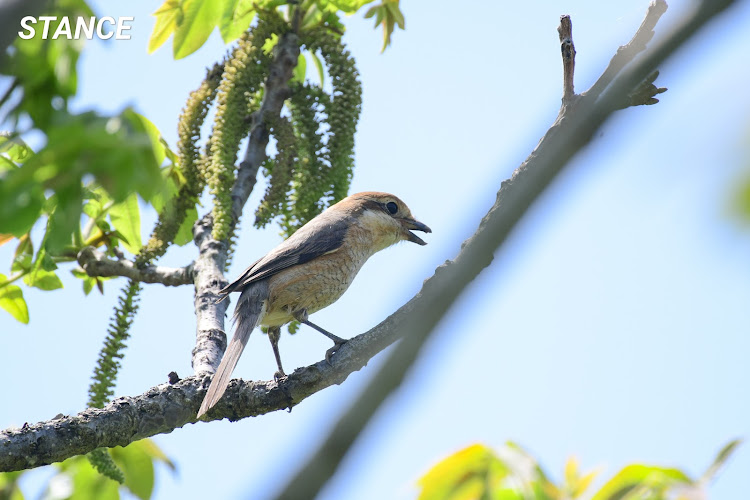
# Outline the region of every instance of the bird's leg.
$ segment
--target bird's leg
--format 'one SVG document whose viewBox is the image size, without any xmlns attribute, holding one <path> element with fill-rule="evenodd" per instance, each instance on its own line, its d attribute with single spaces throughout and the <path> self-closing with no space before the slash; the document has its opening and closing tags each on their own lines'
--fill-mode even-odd
<svg viewBox="0 0 750 500">
<path fill-rule="evenodd" d="M 325 358 L 328 363 L 331 364 L 331 356 L 341 348 L 348 340 L 339 337 L 329 332 L 313 323 L 308 320 L 308 314 L 306 309 L 301 309 L 292 313 L 294 318 L 301 323 L 311 327 L 326 336 L 334 342 L 334 346 L 327 350 Z"/>
<path fill-rule="evenodd" d="M 268 328 L 268 336 L 277 362 L 278 370 L 274 375 L 274 380 L 278 381 L 286 376 L 282 366 L 278 345 L 280 337 L 280 327 L 276 326 Z"/>
</svg>

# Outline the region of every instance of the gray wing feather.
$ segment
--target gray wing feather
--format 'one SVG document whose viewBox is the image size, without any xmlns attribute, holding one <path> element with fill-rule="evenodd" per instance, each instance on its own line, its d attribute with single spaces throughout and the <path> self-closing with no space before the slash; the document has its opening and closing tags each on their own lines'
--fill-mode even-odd
<svg viewBox="0 0 750 500">
<path fill-rule="evenodd" d="M 300 229 L 265 256 L 251 265 L 235 280 L 219 292 L 223 300 L 230 292 L 237 291 L 259 280 L 266 278 L 292 266 L 302 264 L 327 253 L 337 250 L 343 243 L 350 222 L 348 217 L 331 217 L 325 212 Z"/>
</svg>

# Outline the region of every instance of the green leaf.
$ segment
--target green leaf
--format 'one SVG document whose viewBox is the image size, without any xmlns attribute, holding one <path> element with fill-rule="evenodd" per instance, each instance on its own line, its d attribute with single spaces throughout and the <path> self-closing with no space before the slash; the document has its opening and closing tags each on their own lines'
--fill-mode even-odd
<svg viewBox="0 0 750 500">
<path fill-rule="evenodd" d="M 157 126 L 146 117 L 134 111 L 130 110 L 130 116 L 133 121 L 139 123 L 143 130 L 148 136 L 151 142 L 151 146 L 155 157 L 156 162 L 160 167 L 167 155 L 168 146 Z"/>
<path fill-rule="evenodd" d="M 148 43 L 148 54 L 152 53 L 165 43 L 165 42 L 175 30 L 177 26 L 177 22 L 180 12 L 178 0 L 166 0 L 164 4 L 156 11 L 152 15 L 156 17 L 156 22 Z"/>
<path fill-rule="evenodd" d="M 212 0 L 182 0 L 181 6 L 182 18 L 178 20 L 173 42 L 173 53 L 175 59 L 181 59 L 191 54 L 200 48 L 208 38 L 221 17 L 221 2 Z"/>
<path fill-rule="evenodd" d="M 0 306 L 12 315 L 15 319 L 24 324 L 28 324 L 29 320 L 29 315 L 28 310 L 21 288 L 15 285 L 10 284 L 0 287 Z M 0 285 L 9 280 L 5 275 L 0 274 Z"/>
<path fill-rule="evenodd" d="M 600 471 L 595 470 L 579 478 L 576 484 L 574 490 L 570 493 L 576 498 L 582 495 L 590 486 L 593 481 L 596 477 Z"/>
<path fill-rule="evenodd" d="M 317 69 L 320 82 L 320 86 L 323 87 L 325 80 L 325 73 L 322 62 L 315 52 L 309 52 L 315 65 Z"/>
<path fill-rule="evenodd" d="M 73 495 L 67 498 L 69 500 L 119 500 L 119 483 L 102 475 L 91 465 L 86 458 L 70 470 L 68 474 L 73 478 Z"/>
<path fill-rule="evenodd" d="M 154 469 L 152 459 L 143 449 L 137 441 L 125 447 L 117 447 L 110 450 L 112 456 L 119 467 L 123 470 L 125 477 L 125 485 L 134 495 L 142 500 L 148 500 L 153 492 L 154 480 Z"/>
<path fill-rule="evenodd" d="M 478 498 L 489 498 L 488 486 L 507 474 L 507 470 L 500 463 L 492 450 L 482 445 L 475 444 L 448 457 L 436 465 L 417 482 L 422 488 L 418 500 L 444 500 Z"/>
<path fill-rule="evenodd" d="M 329 5 L 333 6 L 337 9 L 342 11 L 347 14 L 353 14 L 363 6 L 368 4 L 375 0 L 318 0 L 318 4 L 323 8 Z"/>
<path fill-rule="evenodd" d="M 142 246 L 141 237 L 141 231 L 140 214 L 137 195 L 132 194 L 124 201 L 114 205 L 109 209 L 109 215 L 113 226 L 123 237 L 123 245 L 131 254 L 137 254 Z"/>
<path fill-rule="evenodd" d="M 368 19 L 374 16 L 382 6 L 378 5 L 377 5 L 368 9 L 364 16 L 365 19 Z M 376 27 L 378 23 L 376 21 Z"/>
<path fill-rule="evenodd" d="M 176 471 L 176 466 L 174 462 L 169 458 L 153 440 L 149 439 L 145 439 L 138 441 L 139 445 L 148 456 L 155 460 L 163 463 L 169 467 L 172 471 Z"/>
<path fill-rule="evenodd" d="M 295 67 L 293 72 L 293 76 L 292 80 L 300 83 L 304 83 L 306 74 L 306 59 L 303 53 L 300 53 L 298 57 L 298 61 Z"/>
<path fill-rule="evenodd" d="M 230 43 L 236 39 L 249 28 L 255 16 L 255 11 L 253 7 L 254 2 L 251 0 L 224 0 L 223 8 L 221 18 L 219 24 L 221 36 L 225 43 Z"/>
<path fill-rule="evenodd" d="M 389 1 L 385 2 L 385 6 L 393 17 L 396 23 L 400 29 L 405 30 L 405 20 L 400 8 L 398 0 L 394 1 Z"/>
<path fill-rule="evenodd" d="M 0 233 L 21 234 L 27 232 L 39 216 L 44 204 L 51 211 L 48 246 L 55 253 L 71 243 L 73 234 L 78 233 L 84 193 L 82 179 L 89 174 L 106 190 L 115 202 L 121 201 L 135 191 L 147 201 L 162 189 L 163 183 L 155 151 L 147 130 L 148 125 L 134 111 L 126 110 L 117 117 L 102 117 L 90 112 L 77 115 L 62 113 L 56 115 L 56 126 L 49 130 L 45 147 L 18 168 L 5 175 L 0 183 Z M 44 197 L 44 190 L 54 191 L 54 195 L 47 201 Z M 86 188 L 86 196 L 90 196 L 90 189 Z"/>
<path fill-rule="evenodd" d="M 93 219 L 97 219 L 104 215 L 104 210 L 102 205 L 99 201 L 95 199 L 90 199 L 87 203 L 83 205 L 82 209 L 83 213 L 87 215 Z"/>
<path fill-rule="evenodd" d="M 9 173 L 6 177 L 0 180 L 0 233 L 11 234 L 15 236 L 21 236 L 29 231 L 40 216 L 45 199 L 42 186 L 30 179 L 25 179 L 19 182 L 13 182 L 22 169 L 18 167 Z"/>
<path fill-rule="evenodd" d="M 703 481 L 707 481 L 713 478 L 719 470 L 726 462 L 734 452 L 738 446 L 742 443 L 742 439 L 735 439 L 726 444 L 719 452 L 711 465 L 707 469 L 702 478 Z"/>
<path fill-rule="evenodd" d="M 6 156 L 0 155 L 0 174 L 14 169 L 18 166 L 14 163 L 8 158 Z"/>
<path fill-rule="evenodd" d="M 40 267 L 47 271 L 53 271 L 57 269 L 57 266 L 54 261 L 43 249 L 39 249 L 41 250 L 37 254 L 37 261 L 35 264 L 36 267 Z"/>
<path fill-rule="evenodd" d="M 19 84 L 18 90 L 22 91 L 21 98 L 15 99 L 8 114 L 15 119 L 27 114 L 34 126 L 47 133 L 53 115 L 66 108 L 68 99 L 77 92 L 77 63 L 80 51 L 84 45 L 81 40 L 70 40 L 65 37 L 43 39 L 43 30 L 37 28 L 35 37 L 26 41 L 17 37 L 12 50 L 9 50 L 2 65 L 2 74 L 14 77 Z M 80 0 L 58 1 L 49 6 L 50 14 L 57 18 L 49 24 L 49 31 L 53 34 L 63 18 L 74 19 L 81 16 L 87 19 L 94 15 L 84 1 Z"/>
<path fill-rule="evenodd" d="M 48 250 L 54 254 L 59 253 L 66 246 L 72 244 L 72 233 L 79 229 L 80 216 L 82 212 L 82 196 L 80 184 L 71 183 L 58 190 L 55 195 L 57 202 L 57 206 L 51 214 L 48 220 L 48 226 L 46 240 L 46 246 Z"/>
<path fill-rule="evenodd" d="M 186 212 L 186 215 L 173 241 L 177 246 L 183 246 L 193 241 L 193 226 L 198 217 L 197 209 L 193 207 Z"/>
<path fill-rule="evenodd" d="M 26 285 L 47 291 L 63 288 L 63 285 L 59 277 L 53 272 L 47 271 L 41 268 L 39 268 L 25 276 L 23 281 Z"/>
<path fill-rule="evenodd" d="M 383 29 L 384 44 L 381 51 L 384 51 L 391 43 L 391 37 L 396 25 L 401 29 L 405 29 L 405 20 L 400 8 L 399 0 L 384 0 L 382 3 L 372 7 L 365 13 L 365 18 L 370 18 L 375 16 L 375 27 L 382 25 Z"/>
<path fill-rule="evenodd" d="M 279 38 L 277 34 L 273 33 L 270 37 L 265 40 L 262 48 L 263 52 L 267 55 L 271 54 L 275 46 L 278 44 Z"/>
<path fill-rule="evenodd" d="M 113 447 L 110 452 L 116 463 L 123 471 L 125 475 L 125 486 L 137 497 L 143 500 L 148 500 L 152 495 L 154 484 L 154 462 L 158 461 L 167 465 L 171 470 L 175 471 L 175 465 L 151 439 L 145 439 L 131 443 L 126 447 Z"/>
<path fill-rule="evenodd" d="M 19 242 L 14 253 L 13 262 L 11 266 L 11 271 L 14 272 L 29 271 L 30 269 L 34 251 L 33 245 L 29 233 L 19 238 Z"/>
<path fill-rule="evenodd" d="M 692 480 L 684 473 L 678 469 L 658 467 L 639 464 L 633 464 L 625 467 L 604 485 L 592 498 L 592 500 L 621 500 L 630 492 L 637 488 L 641 487 L 664 488 L 679 484 L 691 484 Z"/>
<path fill-rule="evenodd" d="M 84 294 L 88 296 L 97 280 L 97 278 L 92 277 L 87 274 L 83 269 L 77 268 L 70 271 L 76 277 L 82 280 Z"/>
<path fill-rule="evenodd" d="M 24 500 L 24 496 L 18 484 L 20 477 L 24 471 L 17 471 L 13 472 L 8 472 L 0 473 L 0 498 L 7 500 Z"/>
<path fill-rule="evenodd" d="M 13 162 L 17 164 L 22 164 L 34 154 L 33 150 L 21 139 L 17 137 L 11 138 L 7 136 L 0 134 L 0 152 L 6 155 Z"/>
</svg>

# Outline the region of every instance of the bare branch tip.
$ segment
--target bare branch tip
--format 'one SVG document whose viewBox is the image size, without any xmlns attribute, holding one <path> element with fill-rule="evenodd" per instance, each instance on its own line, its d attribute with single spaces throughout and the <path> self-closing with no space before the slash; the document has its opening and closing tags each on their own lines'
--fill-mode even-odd
<svg viewBox="0 0 750 500">
<path fill-rule="evenodd" d="M 576 52 L 572 37 L 572 22 L 569 15 L 561 15 L 558 30 L 559 38 L 561 45 L 561 54 L 563 62 L 563 67 L 564 71 L 563 78 L 563 102 L 569 101 L 575 96 L 574 85 L 575 58 Z"/>
</svg>

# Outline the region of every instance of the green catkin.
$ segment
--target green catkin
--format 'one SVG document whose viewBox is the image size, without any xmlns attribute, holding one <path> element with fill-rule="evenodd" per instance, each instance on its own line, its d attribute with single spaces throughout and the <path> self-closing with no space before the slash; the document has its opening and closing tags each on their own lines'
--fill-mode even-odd
<svg viewBox="0 0 750 500">
<path fill-rule="evenodd" d="M 328 94 L 318 85 L 294 83 L 290 85 L 291 95 L 287 105 L 290 111 L 296 141 L 294 155 L 283 151 L 289 141 L 277 141 L 278 156 L 266 163 L 264 173 L 269 179 L 269 190 L 256 216 L 256 226 L 262 227 L 277 217 L 285 235 L 288 236 L 329 206 L 347 195 L 354 164 L 354 137 L 361 107 L 361 87 L 354 61 L 339 38 L 324 29 L 314 29 L 303 34 L 303 44 L 312 52 L 320 51 L 326 64 L 332 83 L 332 95 Z M 290 158 L 297 155 L 290 184 L 282 187 L 274 174 L 279 158 Z M 277 197 L 284 189 L 286 200 L 282 205 Z"/>
<path fill-rule="evenodd" d="M 89 389 L 89 397 L 88 406 L 100 408 L 106 404 L 114 393 L 113 388 L 115 379 L 120 366 L 120 360 L 123 356 L 123 351 L 126 346 L 125 342 L 129 337 L 129 328 L 138 309 L 138 294 L 141 288 L 140 282 L 131 279 L 123 289 L 120 296 L 108 329 L 104 345 L 100 352 L 98 362 L 94 370 L 93 381 Z"/>
<path fill-rule="evenodd" d="M 178 153 L 179 165 L 186 181 L 181 187 L 177 195 L 171 199 L 161 214 L 149 239 L 136 257 L 136 264 L 142 267 L 149 264 L 164 254 L 178 232 L 188 210 L 195 206 L 205 185 L 205 162 L 200 153 L 198 143 L 200 139 L 200 131 L 210 107 L 215 98 L 221 77 L 221 65 L 217 64 L 209 70 L 200 87 L 191 93 L 181 114 L 178 124 Z"/>
<path fill-rule="evenodd" d="M 330 195 L 333 204 L 347 195 L 353 173 L 354 159 L 354 137 L 361 110 L 361 100 L 362 90 L 354 60 L 339 37 L 328 34 L 322 37 L 319 47 L 325 60 L 332 83 L 331 99 L 325 106 L 329 128 L 328 151 L 328 158 L 331 166 L 328 179 L 331 189 Z"/>
<path fill-rule="evenodd" d="M 240 39 L 231 57 L 226 63 L 217 95 L 217 108 L 212 135 L 211 161 L 207 165 L 207 182 L 214 198 L 213 217 L 213 238 L 221 242 L 229 239 L 233 228 L 231 191 L 235 178 L 235 165 L 240 142 L 247 133 L 250 125 L 247 120 L 249 104 L 260 101 L 255 97 L 261 89 L 267 75 L 272 56 L 265 53 L 262 48 L 266 40 L 273 34 L 282 36 L 288 26 L 274 11 L 261 11 L 259 15 L 257 25 L 246 32 Z"/>
<path fill-rule="evenodd" d="M 90 462 L 99 473 L 121 484 L 125 483 L 125 477 L 124 473 L 117 465 L 114 461 L 106 448 L 97 448 L 89 453 L 87 456 Z"/>
<path fill-rule="evenodd" d="M 123 352 L 126 346 L 126 342 L 129 337 L 129 330 L 138 309 L 138 297 L 141 287 L 140 281 L 130 280 L 121 293 L 111 321 L 94 371 L 93 380 L 89 388 L 89 396 L 88 407 L 102 408 L 114 393 L 113 388 L 121 364 L 120 359 L 124 356 Z M 120 483 L 124 482 L 124 474 L 114 462 L 106 449 L 100 448 L 87 454 L 89 461 L 100 473 Z"/>
<path fill-rule="evenodd" d="M 270 132 L 276 140 L 278 153 L 275 158 L 267 160 L 264 164 L 264 174 L 270 179 L 265 195 L 256 212 L 255 226 L 260 227 L 267 225 L 273 218 L 286 210 L 287 198 L 287 192 L 294 173 L 295 164 L 298 163 L 299 157 L 297 150 L 294 129 L 290 120 L 286 117 L 281 116 L 273 119 L 270 124 Z"/>
<path fill-rule="evenodd" d="M 313 218 L 328 206 L 330 187 L 328 180 L 330 169 L 330 164 L 325 156 L 326 147 L 321 125 L 324 118 L 322 114 L 324 103 L 331 98 L 317 85 L 295 85 L 292 89 L 290 105 L 294 128 L 304 168 L 299 168 L 292 183 L 293 197 L 293 204 L 283 218 L 282 225 L 289 235 Z"/>
</svg>

